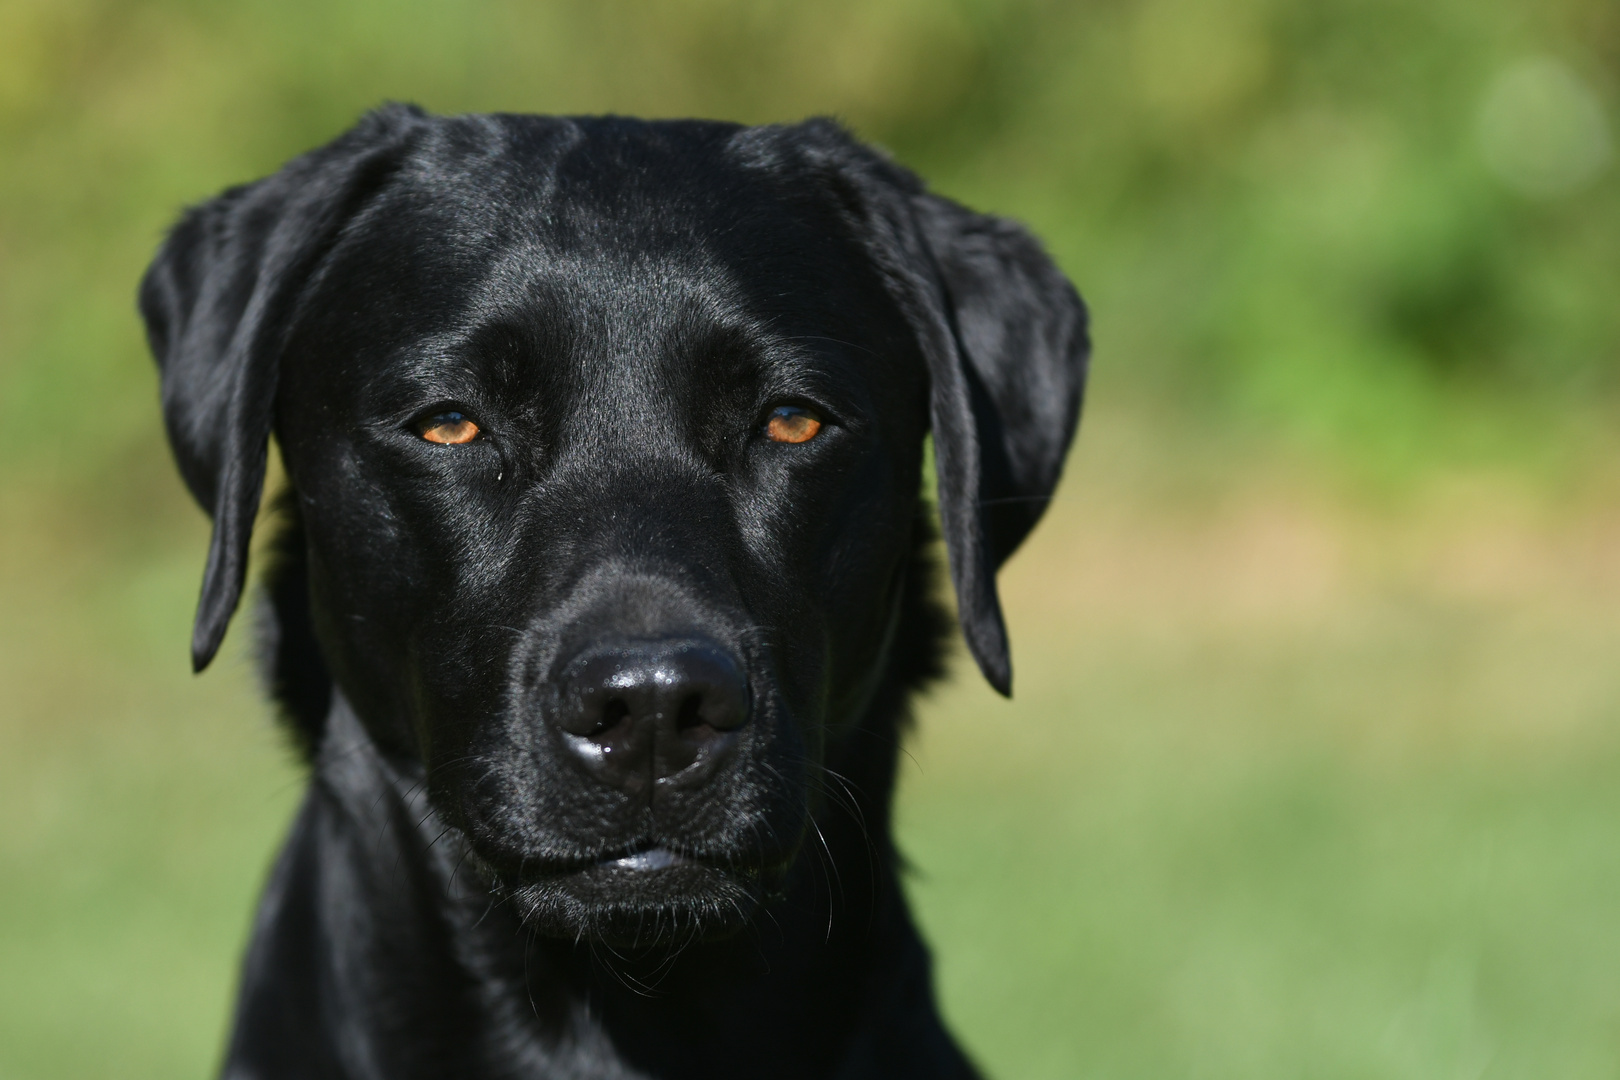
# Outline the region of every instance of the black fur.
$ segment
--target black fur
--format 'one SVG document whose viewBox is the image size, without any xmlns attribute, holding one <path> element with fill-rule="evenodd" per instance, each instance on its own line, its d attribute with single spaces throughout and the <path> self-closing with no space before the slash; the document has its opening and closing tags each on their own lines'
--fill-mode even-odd
<svg viewBox="0 0 1620 1080">
<path fill-rule="evenodd" d="M 274 531 L 266 547 L 257 633 L 259 667 L 267 692 L 280 711 L 282 723 L 301 759 L 311 764 L 320 745 L 331 706 L 333 685 L 312 629 L 306 544 L 295 493 L 288 487 L 277 494 L 269 509 Z"/>
<path fill-rule="evenodd" d="M 309 790 L 260 908 L 224 1074 L 228 1077 L 968 1077 L 974 1072 L 938 1022 L 925 949 L 908 917 L 891 839 L 890 803 L 908 696 L 938 673 L 946 623 L 933 600 L 932 533 L 919 491 L 922 438 L 933 430 L 939 509 L 963 633 L 985 676 L 1005 694 L 1012 674 L 993 574 L 1041 516 L 1074 431 L 1086 368 L 1085 313 L 1072 289 L 1024 230 L 929 194 L 916 178 L 822 120 L 791 127 L 512 116 L 441 118 L 390 106 L 329 145 L 186 213 L 150 268 L 140 293 L 180 472 L 215 523 L 192 649 L 199 670 L 213 657 L 238 602 L 272 434 L 288 467 L 260 625 L 267 681 L 312 769 Z M 800 445 L 766 438 L 766 420 L 779 405 L 810 410 L 824 426 Z M 445 447 L 420 434 L 449 411 L 475 419 L 478 439 Z"/>
</svg>

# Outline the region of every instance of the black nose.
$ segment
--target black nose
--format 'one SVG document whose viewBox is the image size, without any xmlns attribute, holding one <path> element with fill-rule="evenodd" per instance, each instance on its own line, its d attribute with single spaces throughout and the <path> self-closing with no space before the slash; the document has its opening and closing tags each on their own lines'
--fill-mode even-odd
<svg viewBox="0 0 1620 1080">
<path fill-rule="evenodd" d="M 709 642 L 684 640 L 625 643 L 594 647 L 568 664 L 561 680 L 557 722 L 569 747 L 599 779 L 632 795 L 648 794 L 659 781 L 683 786 L 703 784 L 734 750 L 739 730 L 748 720 L 748 686 L 740 666 L 730 653 Z"/>
</svg>

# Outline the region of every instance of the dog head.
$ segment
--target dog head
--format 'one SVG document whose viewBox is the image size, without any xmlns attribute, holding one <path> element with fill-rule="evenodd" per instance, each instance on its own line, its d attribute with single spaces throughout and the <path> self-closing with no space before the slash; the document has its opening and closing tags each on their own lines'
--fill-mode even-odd
<svg viewBox="0 0 1620 1080">
<path fill-rule="evenodd" d="M 1072 289 L 1026 232 L 927 193 L 915 179 L 823 120 L 792 127 L 515 116 L 440 118 L 393 106 L 271 176 L 191 210 L 174 229 L 142 283 L 141 306 L 161 372 L 167 427 L 184 480 L 215 522 L 192 646 L 196 669 L 208 664 L 239 601 L 271 433 L 277 438 L 303 525 L 310 620 L 327 670 L 381 751 L 423 772 L 433 804 L 532 921 L 550 933 L 633 941 L 650 924 L 715 934 L 735 928 L 796 858 L 812 807 L 813 770 L 866 711 L 887 667 L 915 550 L 924 435 L 933 431 L 938 502 L 964 636 L 986 677 L 1005 694 L 1011 670 L 993 574 L 1042 513 L 1076 424 L 1087 350 L 1084 310 Z"/>
</svg>

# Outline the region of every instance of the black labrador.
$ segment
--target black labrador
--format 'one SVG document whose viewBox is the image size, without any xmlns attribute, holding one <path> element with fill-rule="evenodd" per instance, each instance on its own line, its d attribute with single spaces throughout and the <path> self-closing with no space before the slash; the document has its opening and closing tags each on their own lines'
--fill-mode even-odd
<svg viewBox="0 0 1620 1080">
<path fill-rule="evenodd" d="M 191 649 L 197 670 L 213 658 L 241 594 L 273 433 L 289 478 L 265 589 L 263 643 L 272 689 L 311 762 L 310 786 L 259 907 L 224 1072 L 230 1080 L 453 1077 L 973 1077 L 936 1013 L 928 958 L 899 887 L 889 810 L 908 695 L 938 673 L 947 624 L 936 603 L 923 448 L 931 430 L 939 511 L 962 631 L 985 676 L 1005 694 L 1012 674 L 994 574 L 1042 514 L 1075 429 L 1088 357 L 1086 314 L 1074 290 L 1025 230 L 946 200 L 827 120 L 780 126 L 497 115 L 442 118 L 397 105 L 373 113 L 336 141 L 185 213 L 158 254 L 139 292 L 173 446 L 184 481 L 215 522 Z"/>
</svg>

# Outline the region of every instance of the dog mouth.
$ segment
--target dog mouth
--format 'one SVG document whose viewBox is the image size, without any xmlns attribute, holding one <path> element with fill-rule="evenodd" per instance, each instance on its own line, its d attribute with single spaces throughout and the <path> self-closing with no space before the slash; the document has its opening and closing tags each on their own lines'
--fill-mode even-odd
<svg viewBox="0 0 1620 1080">
<path fill-rule="evenodd" d="M 568 858 L 539 860 L 508 857 L 500 860 L 485 860 L 483 864 L 494 870 L 496 875 L 516 885 L 540 885 L 573 879 L 608 880 L 619 878 L 627 880 L 649 880 L 678 871 L 701 872 L 742 881 L 756 879 L 765 869 L 733 858 L 724 858 L 686 850 L 679 845 L 655 840 L 612 847 L 600 853 Z"/>
<path fill-rule="evenodd" d="M 597 890 L 647 897 L 663 893 L 678 894 L 694 886 L 704 892 L 703 883 L 719 883 L 755 891 L 764 879 L 773 878 L 773 869 L 748 859 L 688 850 L 676 844 L 654 841 L 623 846 L 597 856 L 544 866 L 529 866 L 514 877 L 525 886 L 541 886 L 571 883 L 587 884 Z"/>
<path fill-rule="evenodd" d="M 524 922 L 548 936 L 601 941 L 610 945 L 635 948 L 680 945 L 695 940 L 728 937 L 746 927 L 760 906 L 777 892 L 776 873 L 767 867 L 717 859 L 656 842 L 629 846 L 589 859 L 541 868 L 532 865 L 508 877 L 499 889 L 514 903 Z"/>
<path fill-rule="evenodd" d="M 618 857 L 601 859 L 595 865 L 599 867 L 636 873 L 650 873 L 693 864 L 692 860 L 678 852 L 662 846 L 654 846 Z"/>
</svg>

